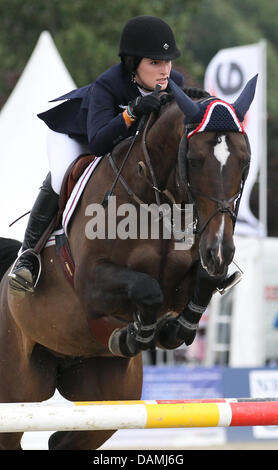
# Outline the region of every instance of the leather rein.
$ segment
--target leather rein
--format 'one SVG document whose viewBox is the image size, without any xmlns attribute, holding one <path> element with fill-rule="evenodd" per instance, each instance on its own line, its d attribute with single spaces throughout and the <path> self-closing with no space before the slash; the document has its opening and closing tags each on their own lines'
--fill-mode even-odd
<svg viewBox="0 0 278 470">
<path fill-rule="evenodd" d="M 162 194 L 169 199 L 172 204 L 176 202 L 174 197 L 168 189 L 163 190 L 159 190 L 155 172 L 152 165 L 150 156 L 147 148 L 146 139 L 147 133 L 150 127 L 154 117 L 152 112 L 149 117 L 146 125 L 143 132 L 142 141 L 142 148 L 146 163 L 142 162 L 143 161 L 138 162 L 143 172 L 146 182 L 151 188 L 155 193 L 156 202 L 159 207 L 161 204 L 160 195 Z M 138 196 L 134 192 L 129 186 L 124 179 L 121 174 L 122 166 L 119 170 L 113 158 L 113 153 L 108 153 L 108 160 L 112 168 L 120 182 L 128 194 L 130 198 L 139 204 L 147 204 Z M 148 177 L 148 174 L 147 168 L 151 176 L 151 181 Z"/>
</svg>

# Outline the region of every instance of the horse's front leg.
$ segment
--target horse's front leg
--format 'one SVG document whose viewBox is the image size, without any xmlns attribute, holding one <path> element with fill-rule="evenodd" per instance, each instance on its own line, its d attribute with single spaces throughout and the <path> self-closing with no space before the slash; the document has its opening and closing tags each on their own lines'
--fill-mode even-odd
<svg viewBox="0 0 278 470">
<path fill-rule="evenodd" d="M 91 319 L 97 319 L 104 316 L 124 313 L 129 312 L 133 313 L 133 317 L 134 321 L 129 323 L 125 328 L 115 330 L 111 335 L 108 346 L 113 354 L 129 357 L 136 355 L 140 351 L 149 349 L 154 346 L 154 340 L 157 318 L 157 314 L 163 302 L 163 294 L 158 282 L 149 275 L 141 272 L 134 271 L 124 266 L 121 266 L 106 262 L 95 264 L 88 269 L 79 269 L 76 274 L 75 287 L 87 315 Z"/>
<path fill-rule="evenodd" d="M 238 271 L 226 277 L 213 277 L 208 274 L 206 270 L 202 267 L 199 261 L 197 267 L 195 282 L 193 293 L 182 312 L 176 317 L 167 314 L 159 323 L 157 330 L 157 345 L 166 349 L 175 349 L 184 343 L 188 346 L 192 344 L 196 336 L 200 320 L 202 316 L 209 304 L 213 295 L 217 289 L 226 289 L 231 287 L 237 283 L 241 276 Z"/>
<path fill-rule="evenodd" d="M 211 277 L 205 270 L 198 261 L 195 282 L 193 293 L 182 312 L 176 317 L 169 315 L 162 318 L 158 326 L 157 333 L 157 345 L 166 349 L 175 349 L 184 343 L 188 346 L 192 344 L 196 336 L 200 320 L 207 307 L 209 304 L 213 294 L 223 283 L 223 278 Z"/>
</svg>

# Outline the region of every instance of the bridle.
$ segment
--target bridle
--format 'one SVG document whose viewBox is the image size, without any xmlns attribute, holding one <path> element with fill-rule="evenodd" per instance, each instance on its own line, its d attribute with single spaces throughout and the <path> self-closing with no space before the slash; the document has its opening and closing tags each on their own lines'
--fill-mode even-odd
<svg viewBox="0 0 278 470">
<path fill-rule="evenodd" d="M 237 217 L 245 182 L 248 175 L 249 167 L 249 163 L 246 167 L 243 172 L 239 191 L 229 199 L 219 199 L 212 196 L 201 191 L 191 187 L 188 177 L 188 167 L 187 163 L 188 141 L 187 137 L 188 131 L 197 126 L 199 124 L 190 125 L 190 124 L 185 127 L 185 131 L 180 142 L 178 156 L 179 174 L 188 198 L 188 202 L 193 205 L 194 213 L 194 233 L 200 237 L 212 219 L 219 213 L 227 214 L 231 217 L 234 228 Z M 204 198 L 208 199 L 216 204 L 216 208 L 203 224 L 200 228 L 194 195 L 197 194 Z M 244 135 L 248 147 L 250 150 L 250 145 L 246 133 Z M 234 204 L 234 210 L 230 207 L 233 202 Z"/>
<path fill-rule="evenodd" d="M 243 172 L 239 191 L 228 199 L 219 199 L 212 196 L 201 191 L 191 187 L 188 177 L 188 167 L 187 162 L 188 142 L 187 135 L 188 131 L 199 124 L 190 124 L 185 127 L 185 131 L 180 141 L 178 153 L 178 166 L 180 183 L 183 187 L 188 199 L 188 203 L 193 205 L 193 233 L 200 237 L 211 221 L 217 214 L 228 214 L 231 218 L 234 229 L 245 182 L 248 175 L 249 165 L 247 165 Z M 176 202 L 174 197 L 168 189 L 163 190 L 158 188 L 158 184 L 146 143 L 146 139 L 147 133 L 153 121 L 154 116 L 151 114 L 144 128 L 142 139 L 142 148 L 146 163 L 151 179 L 148 178 L 147 172 L 144 168 L 144 175 L 146 182 L 154 192 L 157 205 L 159 207 L 161 203 L 161 195 L 164 195 L 172 204 Z M 116 180 L 120 182 L 128 194 L 130 198 L 138 204 L 146 204 L 143 200 L 135 194 L 126 182 L 122 175 L 123 167 L 127 160 L 132 146 L 135 140 L 133 140 L 122 165 L 118 168 L 113 157 L 113 150 L 108 156 L 109 163 L 116 175 Z M 203 224 L 201 228 L 199 225 L 199 219 L 196 206 L 195 196 L 196 194 L 215 203 L 216 208 Z M 243 134 L 249 149 L 251 148 L 246 133 Z M 234 209 L 230 208 L 232 203 L 234 203 Z M 157 215 L 161 218 L 161 212 Z M 113 188 L 116 186 L 114 181 Z"/>
</svg>

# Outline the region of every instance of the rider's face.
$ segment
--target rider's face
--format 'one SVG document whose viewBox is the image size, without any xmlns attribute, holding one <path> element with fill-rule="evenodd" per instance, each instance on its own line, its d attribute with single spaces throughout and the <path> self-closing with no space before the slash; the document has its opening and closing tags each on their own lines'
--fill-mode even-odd
<svg viewBox="0 0 278 470">
<path fill-rule="evenodd" d="M 154 90 L 157 84 L 161 85 L 161 90 L 165 90 L 168 84 L 168 78 L 169 78 L 172 66 L 172 62 L 164 60 L 155 60 L 147 58 L 143 58 L 140 62 L 135 74 L 135 78 L 137 83 L 145 88 Z"/>
</svg>

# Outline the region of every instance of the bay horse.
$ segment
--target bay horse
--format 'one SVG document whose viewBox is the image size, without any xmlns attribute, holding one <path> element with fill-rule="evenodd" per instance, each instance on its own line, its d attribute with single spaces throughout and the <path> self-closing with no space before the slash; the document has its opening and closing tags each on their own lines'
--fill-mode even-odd
<svg viewBox="0 0 278 470">
<path fill-rule="evenodd" d="M 199 259 L 212 277 L 225 274 L 234 254 L 233 232 L 236 215 L 236 202 L 240 197 L 250 158 L 250 150 L 243 129 L 230 122 L 236 112 L 242 120 L 252 101 L 255 88 L 254 82 L 248 84 L 226 117 L 226 123 L 213 123 L 205 113 L 213 98 L 203 101 L 193 100 L 171 82 L 174 100 L 165 101 L 157 118 L 146 126 L 143 135 L 139 135 L 131 148 L 129 139 L 118 145 L 96 168 L 87 184 L 73 216 L 68 231 L 68 241 L 74 265 L 73 283 L 66 279 L 54 245 L 47 247 L 41 252 L 42 272 L 34 294 L 27 292 L 18 297 L 9 290 L 7 277 L 12 259 L 16 258 L 19 244 L 16 240 L 0 239 L 1 268 L 3 276 L 0 287 L 0 401 L 4 403 L 44 401 L 52 397 L 56 389 L 64 398 L 73 401 L 140 400 L 142 388 L 142 351 L 158 345 L 164 348 L 163 339 L 167 334 L 169 315 L 175 323 L 175 314 L 182 311 L 192 292 L 196 281 L 196 264 Z M 196 234 L 193 245 L 187 250 L 176 250 L 174 237 L 163 239 L 160 233 L 158 238 L 97 238 L 93 240 L 87 236 L 91 203 L 95 203 L 104 208 L 104 224 L 108 223 L 108 204 L 104 204 L 104 195 L 109 191 L 122 164 L 121 174 L 117 184 L 113 188 L 118 209 L 128 201 L 138 208 L 142 204 L 157 203 L 157 194 L 161 203 L 193 203 Z M 57 432 L 49 438 L 49 450 L 90 450 L 99 448 L 116 430 Z M 0 449 L 19 450 L 22 433 L 1 433 Z M 222 101 L 223 113 L 229 106 Z M 130 149 L 129 159 L 124 159 Z"/>
</svg>

